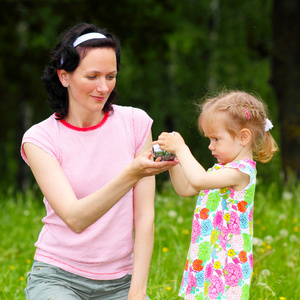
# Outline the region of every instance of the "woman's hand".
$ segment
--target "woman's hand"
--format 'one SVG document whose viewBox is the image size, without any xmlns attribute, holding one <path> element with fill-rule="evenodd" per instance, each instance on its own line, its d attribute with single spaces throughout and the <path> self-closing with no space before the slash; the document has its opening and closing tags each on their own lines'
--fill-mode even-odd
<svg viewBox="0 0 300 300">
<path fill-rule="evenodd" d="M 133 160 L 131 164 L 127 167 L 129 168 L 128 172 L 133 176 L 135 176 L 140 179 L 146 176 L 150 176 L 157 175 L 170 169 L 174 166 L 178 164 L 178 161 L 161 161 L 159 160 L 153 161 L 152 149 L 149 149 L 149 150 L 145 152 Z"/>
<path fill-rule="evenodd" d="M 160 134 L 157 141 L 153 142 L 154 143 L 158 143 L 161 149 L 176 155 L 177 157 L 178 152 L 183 148 L 186 146 L 185 142 L 181 135 L 177 132 L 167 133 L 168 132 L 164 132 Z"/>
<path fill-rule="evenodd" d="M 128 300 L 146 300 L 146 296 L 145 293 L 136 293 L 134 292 L 130 289 L 128 296 Z"/>
</svg>

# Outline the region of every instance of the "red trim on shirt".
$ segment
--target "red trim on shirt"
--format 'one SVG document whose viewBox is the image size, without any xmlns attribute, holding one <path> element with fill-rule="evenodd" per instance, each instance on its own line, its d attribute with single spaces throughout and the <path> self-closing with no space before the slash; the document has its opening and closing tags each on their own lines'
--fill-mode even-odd
<svg viewBox="0 0 300 300">
<path fill-rule="evenodd" d="M 108 117 L 109 112 L 105 112 L 104 118 L 103 118 L 99 124 L 89 127 L 87 127 L 83 128 L 74 126 L 70 124 L 64 120 L 60 120 L 62 124 L 71 129 L 78 131 L 89 131 L 94 130 L 102 126 L 106 121 Z"/>
</svg>

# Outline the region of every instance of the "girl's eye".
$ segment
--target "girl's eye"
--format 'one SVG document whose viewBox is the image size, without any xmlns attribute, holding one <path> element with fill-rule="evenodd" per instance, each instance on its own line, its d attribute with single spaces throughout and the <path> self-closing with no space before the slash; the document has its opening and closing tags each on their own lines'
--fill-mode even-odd
<svg viewBox="0 0 300 300">
<path fill-rule="evenodd" d="M 116 76 L 114 75 L 109 75 L 106 77 L 110 80 L 112 80 L 116 78 Z"/>
<path fill-rule="evenodd" d="M 88 76 L 88 79 L 93 80 L 97 77 L 95 76 Z"/>
</svg>

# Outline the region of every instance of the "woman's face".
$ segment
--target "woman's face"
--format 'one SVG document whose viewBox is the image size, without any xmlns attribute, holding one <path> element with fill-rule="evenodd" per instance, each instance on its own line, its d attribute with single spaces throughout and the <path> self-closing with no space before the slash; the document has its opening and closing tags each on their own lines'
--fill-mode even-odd
<svg viewBox="0 0 300 300">
<path fill-rule="evenodd" d="M 67 73 L 68 82 L 69 108 L 69 112 L 75 112 L 87 114 L 102 111 L 106 102 L 116 83 L 117 68 L 116 55 L 114 49 L 110 48 L 97 48 L 89 50 L 79 64 L 73 73 Z"/>
</svg>

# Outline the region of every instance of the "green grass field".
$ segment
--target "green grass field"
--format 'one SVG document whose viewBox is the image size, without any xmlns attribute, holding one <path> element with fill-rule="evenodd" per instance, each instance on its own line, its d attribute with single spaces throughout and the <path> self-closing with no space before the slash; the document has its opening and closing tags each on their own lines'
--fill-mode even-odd
<svg viewBox="0 0 300 300">
<path fill-rule="evenodd" d="M 279 193 L 278 186 L 274 185 L 263 187 L 258 184 L 255 200 L 254 219 L 254 274 L 252 280 L 251 299 L 256 300 L 274 299 L 285 300 L 300 300 L 300 183 L 291 184 Z M 26 285 L 27 273 L 31 266 L 35 249 L 34 243 L 42 226 L 41 220 L 45 212 L 37 193 L 17 194 L 9 191 L 0 196 L 0 299 L 16 300 L 25 299 L 23 291 Z M 152 300 L 167 299 L 179 299 L 177 293 L 180 285 L 182 273 L 190 240 L 192 216 L 196 199 L 195 197 L 185 198 L 176 195 L 171 187 L 167 186 L 164 191 L 156 195 L 156 227 L 155 244 L 148 285 L 148 294 Z"/>
</svg>

